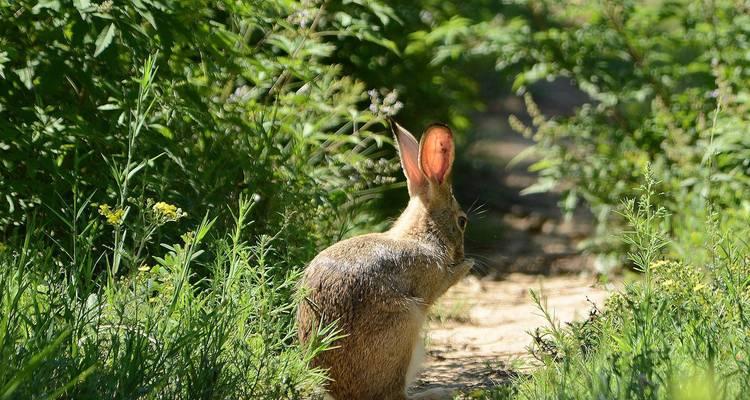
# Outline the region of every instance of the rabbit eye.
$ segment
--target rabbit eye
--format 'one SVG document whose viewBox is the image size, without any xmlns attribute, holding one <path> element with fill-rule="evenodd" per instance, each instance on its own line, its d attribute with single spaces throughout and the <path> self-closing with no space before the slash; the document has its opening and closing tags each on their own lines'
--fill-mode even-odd
<svg viewBox="0 0 750 400">
<path fill-rule="evenodd" d="M 464 230 L 468 222 L 467 217 L 463 216 L 459 216 L 457 221 L 459 226 L 462 229 L 460 230 Z"/>
</svg>

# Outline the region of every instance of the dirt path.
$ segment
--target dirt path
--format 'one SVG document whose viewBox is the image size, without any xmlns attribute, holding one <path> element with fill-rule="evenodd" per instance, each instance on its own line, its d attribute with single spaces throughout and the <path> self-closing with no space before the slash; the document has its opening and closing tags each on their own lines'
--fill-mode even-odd
<svg viewBox="0 0 750 400">
<path fill-rule="evenodd" d="M 588 276 L 536 276 L 514 272 L 501 281 L 480 280 L 474 277 L 467 278 L 450 290 L 436 307 L 427 333 L 427 358 L 425 368 L 419 378 L 418 384 L 423 388 L 440 387 L 453 387 L 463 389 L 494 386 L 516 373 L 525 371 L 537 364 L 526 350 L 533 340 L 528 332 L 547 324 L 539 309 L 535 306 L 529 293 L 530 288 L 546 298 L 548 308 L 560 322 L 564 322 L 586 318 L 592 307 L 591 302 L 601 306 L 609 293 L 609 289 L 597 284 L 595 278 Z"/>
<path fill-rule="evenodd" d="M 563 323 L 587 317 L 593 303 L 602 305 L 612 288 L 597 284 L 595 259 L 583 253 L 581 244 L 593 231 L 592 216 L 582 209 L 566 219 L 559 210 L 560 193 L 555 191 L 521 196 L 521 191 L 535 182 L 536 176 L 527 169 L 537 158 L 531 157 L 517 163 L 509 163 L 513 158 L 530 147 L 532 142 L 513 132 L 507 124 L 508 114 L 523 116 L 523 102 L 513 95 L 489 102 L 487 110 L 475 117 L 475 130 L 459 161 L 455 176 L 457 197 L 463 205 L 479 205 L 479 211 L 470 212 L 470 226 L 466 239 L 467 254 L 475 258 L 479 264 L 474 273 L 449 291 L 434 308 L 427 335 L 427 359 L 422 373 L 418 378 L 418 390 L 434 387 L 452 387 L 466 389 L 496 385 L 516 373 L 526 371 L 536 365 L 526 349 L 533 342 L 529 333 L 547 324 L 529 294 L 530 288 L 542 294 L 555 318 Z M 537 97 L 542 111 L 548 115 L 565 113 L 572 105 Z M 560 93 L 564 88 L 554 88 L 550 93 Z"/>
</svg>

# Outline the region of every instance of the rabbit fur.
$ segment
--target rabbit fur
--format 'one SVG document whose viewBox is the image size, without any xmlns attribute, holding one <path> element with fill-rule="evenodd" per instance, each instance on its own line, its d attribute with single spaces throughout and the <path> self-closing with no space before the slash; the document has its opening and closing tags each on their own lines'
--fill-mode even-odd
<svg viewBox="0 0 750 400">
<path fill-rule="evenodd" d="M 429 307 L 450 287 L 466 274 L 474 262 L 464 258 L 463 240 L 466 216 L 453 196 L 450 177 L 454 154 L 453 134 L 447 126 L 433 123 L 425 130 L 420 143 L 407 131 L 394 122 L 390 122 L 398 145 L 402 167 L 407 178 L 410 199 L 406 208 L 391 228 L 387 232 L 366 234 L 338 242 L 318 254 L 305 270 L 302 282 L 303 299 L 297 313 L 300 341 L 307 344 L 320 327 L 334 323 L 344 336 L 334 342 L 332 349 L 317 355 L 312 364 L 328 371 L 330 379 L 325 388 L 328 397 L 337 400 L 391 400 L 445 398 L 446 393 L 425 392 L 408 398 L 406 388 L 415 375 L 423 353 L 421 332 Z"/>
</svg>

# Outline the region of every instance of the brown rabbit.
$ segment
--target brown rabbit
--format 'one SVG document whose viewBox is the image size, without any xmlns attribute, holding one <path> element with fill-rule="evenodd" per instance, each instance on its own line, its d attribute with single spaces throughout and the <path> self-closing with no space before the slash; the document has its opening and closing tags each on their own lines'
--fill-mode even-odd
<svg viewBox="0 0 750 400">
<path fill-rule="evenodd" d="M 407 207 L 388 232 L 362 235 L 339 242 L 324 250 L 313 259 L 305 272 L 302 283 L 307 293 L 298 310 L 299 337 L 304 344 L 319 327 L 335 323 L 345 336 L 334 343 L 335 348 L 320 354 L 313 362 L 314 366 L 326 369 L 331 379 L 325 389 L 334 400 L 407 399 L 406 387 L 416 374 L 422 355 L 421 329 L 430 306 L 449 288 L 468 272 L 474 262 L 464 258 L 464 234 L 467 218 L 452 194 L 450 176 L 454 155 L 453 134 L 446 125 L 432 124 L 425 130 L 420 143 L 406 130 L 392 121 L 392 127 L 398 144 L 401 163 L 407 179 L 410 199 Z M 441 398 L 448 394 L 430 392 L 413 396 L 418 399 Z"/>
</svg>

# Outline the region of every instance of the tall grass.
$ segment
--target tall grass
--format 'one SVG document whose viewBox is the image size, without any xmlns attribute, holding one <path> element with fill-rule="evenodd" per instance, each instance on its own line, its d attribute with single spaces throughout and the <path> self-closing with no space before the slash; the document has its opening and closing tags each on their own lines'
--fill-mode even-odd
<svg viewBox="0 0 750 400">
<path fill-rule="evenodd" d="M 207 218 L 191 233 L 185 235 L 182 243 L 164 244 L 165 252 L 154 265 L 145 265 L 131 274 L 103 276 L 94 280 L 96 286 L 87 296 L 80 283 L 87 282 L 94 258 L 88 256 L 77 266 L 58 263 L 53 257 L 55 249 L 36 245 L 40 231 L 30 228 L 24 248 L 16 252 L 6 251 L 0 254 L 0 361 L 0 399 L 38 398 L 250 398 L 257 399 L 297 398 L 319 385 L 324 377 L 319 371 L 306 369 L 308 360 L 326 346 L 329 340 L 323 336 L 315 348 L 300 348 L 295 341 L 291 313 L 297 303 L 289 301 L 299 272 L 276 248 L 276 237 L 262 236 L 252 244 L 242 240 L 252 202 L 242 198 L 236 209 L 235 229 L 227 235 L 210 235 L 212 222 Z"/>
</svg>

